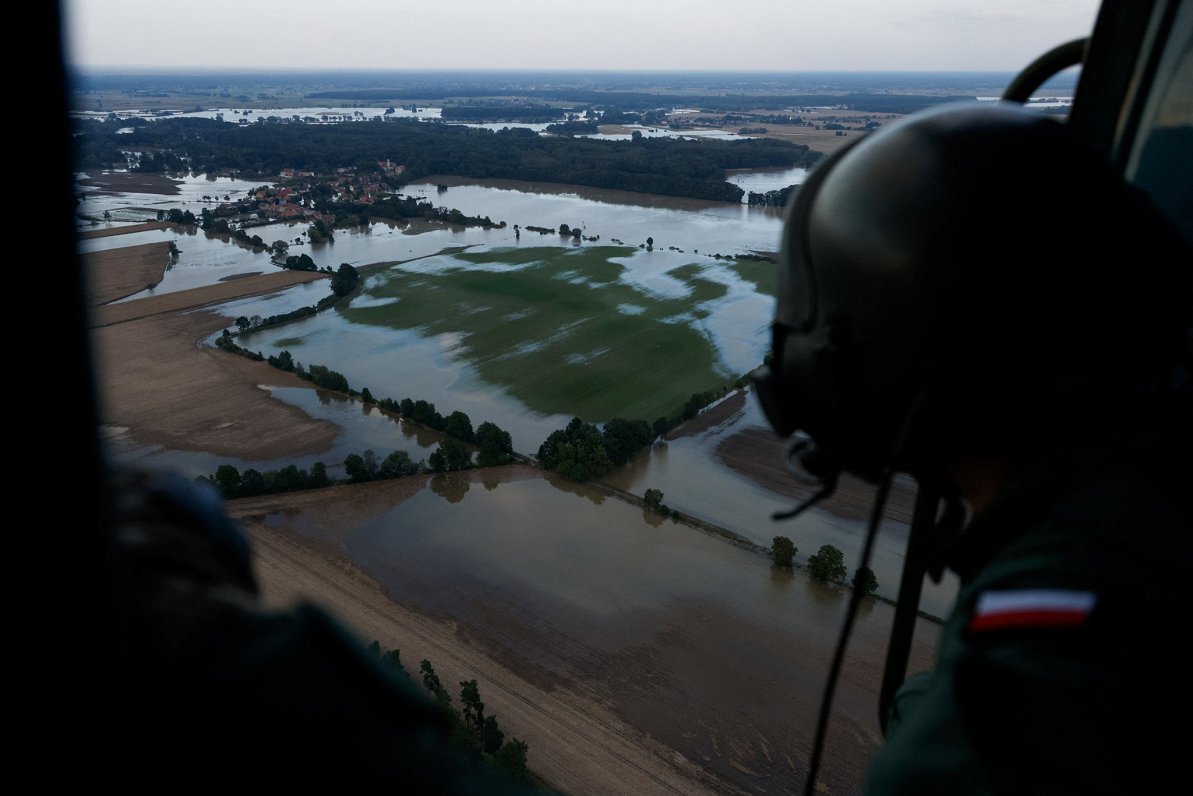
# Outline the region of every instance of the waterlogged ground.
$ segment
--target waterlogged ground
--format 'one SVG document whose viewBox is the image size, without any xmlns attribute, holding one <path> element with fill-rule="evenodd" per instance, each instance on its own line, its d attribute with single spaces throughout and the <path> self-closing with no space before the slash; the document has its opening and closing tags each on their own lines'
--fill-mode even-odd
<svg viewBox="0 0 1193 796">
<path fill-rule="evenodd" d="M 346 262 L 366 268 L 362 289 L 347 305 L 283 326 L 242 335 L 241 345 L 266 355 L 288 351 L 304 366 L 322 364 L 344 374 L 354 389 L 368 388 L 376 398 L 427 399 L 444 415 L 460 409 L 476 424 L 490 420 L 511 433 L 516 450 L 534 455 L 545 438 L 576 415 L 595 423 L 615 416 L 648 421 L 676 411 L 690 395 L 735 379 L 760 364 L 768 343 L 777 271 L 772 263 L 716 254 L 776 249 L 782 222 L 773 212 L 633 195 L 634 205 L 559 186 L 453 185 L 443 194 L 431 183 L 409 188 L 466 213 L 508 220 L 505 229 L 445 228 L 414 234 L 386 223 L 337 233 L 335 243 L 291 248 L 309 253 L 321 267 Z M 648 488 L 661 489 L 668 505 L 765 546 L 779 532 L 796 538 L 800 560 L 831 542 L 854 558 L 859 546 L 861 524 L 814 511 L 787 527 L 772 522 L 771 514 L 791 507 L 792 498 L 752 482 L 719 460 L 718 443 L 737 432 L 766 427 L 756 407 L 749 401 L 739 415 L 694 437 L 676 439 L 643 452 L 608 482 L 639 497 Z M 182 253 L 153 292 L 167 292 L 274 268 L 266 256 L 216 238 L 156 230 L 84 241 L 86 249 L 175 240 Z M 406 451 L 417 461 L 427 456 L 435 443 L 413 444 L 396 432 L 396 424 L 347 409 L 329 414 L 329 402 L 303 398 L 300 390 L 276 396 L 345 429 L 333 449 L 295 464 L 306 467 L 321 460 L 335 473 L 348 453 Z M 220 309 L 228 318 L 278 315 L 315 304 L 329 289 L 320 281 L 230 303 Z M 895 595 L 906 529 L 895 525 L 874 553 L 881 595 Z M 140 449 L 130 454 L 180 467 L 193 474 L 210 474 L 220 462 L 202 454 Z M 206 180 L 183 181 L 178 200 L 196 209 L 211 188 Z M 529 224 L 557 230 L 560 222 L 582 227 L 587 240 L 526 230 Z M 130 205 L 148 197 L 102 195 L 107 206 Z M 278 469 L 292 462 L 230 462 L 240 468 Z M 931 608 L 942 613 L 952 592 L 946 588 Z M 276 237 L 291 237 L 297 229 L 279 225 Z"/>
<path fill-rule="evenodd" d="M 792 792 L 804 776 L 827 668 L 842 620 L 846 593 L 773 566 L 765 555 L 650 513 L 610 492 L 547 477 L 534 468 L 512 466 L 426 478 L 427 486 L 392 508 L 336 510 L 334 505 L 268 515 L 270 526 L 333 547 L 402 604 L 450 623 L 460 640 L 542 688 L 580 693 L 707 770 L 753 792 Z M 774 266 L 715 254 L 777 249 L 778 217 L 741 208 L 619 206 L 570 194 L 452 186 L 448 194 L 478 203 L 469 213 L 502 217 L 494 208 L 516 210 L 521 224 L 587 223 L 595 242 L 505 229 L 442 229 L 415 235 L 386 224 L 338 234 L 333 244 L 299 247 L 325 266 L 347 261 L 365 267 L 363 289 L 346 305 L 291 324 L 243 335 L 239 342 L 266 355 L 287 350 L 301 363 L 326 365 L 378 397 L 425 398 L 445 414 L 457 409 L 510 430 L 516 449 L 533 453 L 544 438 L 576 414 L 654 418 L 718 381 L 744 373 L 761 361 L 773 308 Z M 719 458 L 723 439 L 761 423 L 752 403 L 723 421 L 644 451 L 607 482 L 633 495 L 658 487 L 671 507 L 764 545 L 778 532 L 796 539 L 800 564 L 823 542 L 836 545 L 853 568 L 863 527 L 816 510 L 780 527 L 770 517 L 792 501 L 740 475 Z M 272 390 L 273 396 L 341 429 L 330 448 L 297 461 L 230 461 L 172 450 L 124 449 L 120 456 L 197 475 L 211 474 L 222 463 L 265 470 L 323 461 L 337 475 L 347 453 L 407 451 L 416 462 L 434 449 L 437 439 L 358 402 L 297 386 Z M 892 609 L 882 600 L 869 600 L 859 617 L 834 711 L 822 780 L 836 792 L 854 792 L 879 738 L 875 706 Z M 164 292 L 225 280 L 273 267 L 241 246 L 200 235 L 176 237 L 182 255 L 154 290 Z M 223 304 L 217 310 L 224 318 L 266 317 L 316 303 L 329 290 L 324 280 Z M 896 525 L 879 543 L 874 563 L 883 597 L 895 592 L 903 543 Z M 106 238 L 161 244 L 171 231 Z M 927 665 L 932 641 L 927 641 L 913 663 Z"/>
<path fill-rule="evenodd" d="M 750 300 L 751 285 L 734 280 L 728 270 L 659 253 L 658 257 L 631 247 L 587 246 L 574 248 L 542 247 L 499 247 L 419 261 L 416 268 L 394 267 L 368 278 L 363 297 L 341 313 L 349 322 L 416 330 L 427 336 L 452 335 L 457 341 L 453 356 L 476 370 L 484 381 L 500 386 L 530 409 L 547 415 L 573 413 L 596 423 L 618 416 L 651 420 L 672 413 L 691 395 L 736 375 L 722 356 L 712 328 L 719 303 L 735 291 L 740 300 Z"/>
<path fill-rule="evenodd" d="M 274 512 L 264 519 L 271 525 L 328 545 L 358 565 L 400 603 L 451 622 L 457 635 L 542 688 L 585 694 L 689 759 L 753 793 L 791 793 L 798 789 L 805 772 L 825 677 L 849 594 L 773 566 L 764 558 L 581 485 L 549 481 L 525 467 L 431 476 L 428 486 L 390 508 L 378 503 L 365 515 Z M 822 781 L 835 793 L 858 792 L 866 762 L 879 744 L 876 704 L 892 608 L 867 600 L 859 614 L 837 696 Z M 937 628 L 921 623 L 924 644 L 917 646 L 912 665 L 922 667 Z"/>
</svg>

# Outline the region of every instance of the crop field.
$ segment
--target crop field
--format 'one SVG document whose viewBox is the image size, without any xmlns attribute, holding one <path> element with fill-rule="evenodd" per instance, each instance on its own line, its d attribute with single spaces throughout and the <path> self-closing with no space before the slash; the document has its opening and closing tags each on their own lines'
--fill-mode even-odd
<svg viewBox="0 0 1193 796">
<path fill-rule="evenodd" d="M 450 355 L 473 366 L 486 381 L 501 386 L 533 410 L 547 414 L 573 414 L 595 423 L 618 417 L 648 420 L 675 413 L 693 393 L 702 392 L 742 374 L 726 372 L 714 343 L 701 326 L 729 287 L 703 275 L 707 265 L 677 261 L 644 278 L 626 263 L 650 254 L 627 246 L 543 247 L 466 251 L 441 259 L 432 270 L 396 267 L 370 275 L 363 300 L 341 312 L 351 322 L 416 331 L 426 336 L 447 335 L 456 341 Z"/>
</svg>

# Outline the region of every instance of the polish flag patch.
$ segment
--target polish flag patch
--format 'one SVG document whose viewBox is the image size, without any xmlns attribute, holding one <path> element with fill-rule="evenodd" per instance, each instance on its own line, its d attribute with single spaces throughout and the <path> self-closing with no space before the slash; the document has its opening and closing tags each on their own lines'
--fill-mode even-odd
<svg viewBox="0 0 1193 796">
<path fill-rule="evenodd" d="M 980 594 L 968 628 L 973 631 L 1021 628 L 1052 628 L 1075 627 L 1083 624 L 1096 604 L 1096 596 L 1093 592 L 1056 589 L 1024 589 L 1022 590 L 990 591 Z"/>
</svg>

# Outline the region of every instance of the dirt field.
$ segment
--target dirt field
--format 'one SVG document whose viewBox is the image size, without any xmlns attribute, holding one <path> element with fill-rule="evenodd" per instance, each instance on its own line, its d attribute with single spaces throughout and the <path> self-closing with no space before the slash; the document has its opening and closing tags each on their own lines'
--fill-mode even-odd
<svg viewBox="0 0 1193 796">
<path fill-rule="evenodd" d="M 77 237 L 81 240 L 127 234 L 154 229 L 162 229 L 171 227 L 171 223 L 154 221 L 96 229 L 91 229 L 78 232 Z"/>
<path fill-rule="evenodd" d="M 338 429 L 330 423 L 311 419 L 300 410 L 275 399 L 258 385 L 310 386 L 296 376 L 247 359 L 198 345 L 210 333 L 231 325 L 233 319 L 197 309 L 239 297 L 268 292 L 324 276 L 308 272 L 284 271 L 242 278 L 216 285 L 115 304 L 103 304 L 104 298 L 127 294 L 128 286 L 161 280 L 166 259 L 147 255 L 143 246 L 112 250 L 83 258 L 91 299 L 92 345 L 100 383 L 101 417 L 106 434 L 111 441 L 244 458 L 272 459 L 318 452 L 329 447 Z"/>
<path fill-rule="evenodd" d="M 470 628 L 428 616 L 396 601 L 336 549 L 287 530 L 277 517 L 300 518 L 303 525 L 322 525 L 345 533 L 423 489 L 426 479 L 414 478 L 229 503 L 229 510 L 250 535 L 266 604 L 281 608 L 303 598 L 323 605 L 363 638 L 400 650 L 404 661 L 432 660 L 445 683 L 476 678 L 486 701 L 507 732 L 530 743 L 532 770 L 567 794 L 717 794 L 788 790 L 794 787 L 792 753 L 804 756 L 831 644 L 783 651 L 790 659 L 768 653 L 768 632 L 702 606 L 690 606 L 672 615 L 651 643 L 634 651 L 635 658 L 594 663 L 615 668 L 600 677 L 649 679 L 650 696 L 614 706 L 599 698 L 595 683 L 567 688 L 526 675 L 534 669 L 494 654 L 485 639 L 519 639 L 518 619 L 485 612 L 482 624 Z M 266 364 L 200 346 L 197 342 L 231 322 L 206 306 L 235 297 L 279 288 L 290 281 L 319 275 L 280 272 L 243 278 L 210 287 L 94 307 L 93 339 L 101 382 L 101 415 L 106 431 L 119 440 L 236 458 L 266 460 L 316 453 L 327 448 L 338 429 L 270 397 L 260 384 L 309 385 Z M 861 763 L 877 744 L 872 713 L 886 625 L 880 619 L 888 608 L 878 604 L 869 620 L 876 629 L 855 632 L 858 656 L 826 754 L 823 793 L 851 793 L 857 786 Z M 766 721 L 780 727 L 773 765 L 789 773 L 777 781 L 767 771 L 742 769 L 734 750 L 741 744 L 768 743 L 745 734 L 759 719 L 715 700 L 716 682 L 739 682 L 743 664 L 766 674 L 750 680 L 750 700 L 767 706 Z M 682 718 L 720 745 L 735 781 L 756 783 L 748 791 L 710 773 L 709 760 L 700 765 L 659 740 L 659 732 Z M 122 285 L 152 277 L 145 258 L 133 251 L 126 259 L 110 258 L 91 284 L 94 297 L 119 294 Z M 701 679 L 709 693 L 695 702 L 666 672 Z M 774 701 L 768 694 L 798 682 L 791 703 Z M 767 459 L 743 451 L 738 467 Z M 509 477 L 538 477 L 530 467 Z M 771 444 L 755 438 L 745 445 Z M 495 595 L 475 595 L 483 603 Z"/>
<path fill-rule="evenodd" d="M 797 114 L 811 123 L 800 125 L 757 122 L 722 124 L 721 120 L 724 114 L 674 114 L 672 120 L 676 125 L 691 124 L 694 132 L 705 130 L 719 130 L 729 133 L 737 133 L 756 128 L 765 128 L 765 133 L 751 132 L 741 134 L 755 137 L 779 139 L 806 145 L 814 151 L 830 154 L 856 138 L 866 134 L 859 128 L 865 123 L 858 121 L 863 118 L 881 126 L 900 117 L 895 114 L 876 114 L 854 111 L 842 111 L 826 109 Z M 621 125 L 601 125 L 600 132 L 608 134 L 629 135 L 634 128 Z M 838 124 L 848 129 L 841 130 L 825 129 L 828 124 Z M 758 114 L 765 116 L 777 114 L 772 110 L 758 110 Z M 682 132 L 683 126 L 676 129 Z"/>
</svg>

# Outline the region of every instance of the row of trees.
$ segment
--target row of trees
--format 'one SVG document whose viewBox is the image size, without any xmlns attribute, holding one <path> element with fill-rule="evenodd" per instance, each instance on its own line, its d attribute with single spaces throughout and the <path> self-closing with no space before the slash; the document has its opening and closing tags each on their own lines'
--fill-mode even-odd
<svg viewBox="0 0 1193 796">
<path fill-rule="evenodd" d="M 449 743 L 468 758 L 489 764 L 504 772 L 516 781 L 525 781 L 528 777 L 527 763 L 529 747 L 526 742 L 513 737 L 508 740 L 495 715 L 486 712 L 476 679 L 460 681 L 460 710 L 455 710 L 451 694 L 443 684 L 430 661 L 423 658 L 418 666 L 422 686 L 447 717 L 450 730 Z M 378 641 L 374 640 L 369 647 L 371 653 L 403 680 L 414 682 L 401 660 L 400 651 L 396 649 L 383 649 Z"/>
<path fill-rule="evenodd" d="M 483 467 L 507 463 L 514 455 L 511 435 L 491 421 L 484 421 L 474 430 L 471 419 L 464 411 L 456 410 L 445 416 L 438 412 L 434 404 L 423 399 L 404 398 L 399 401 L 391 398 L 375 399 L 366 387 L 359 395 L 366 404 L 370 404 L 436 431 L 442 432 L 450 438 L 477 447 L 479 452 L 478 465 Z M 269 363 L 281 368 L 300 373 L 302 365 L 295 362 L 288 351 L 282 351 L 278 356 L 276 365 L 272 356 Z M 320 366 L 312 366 L 311 372 L 328 372 L 336 381 L 338 391 L 356 395 L 343 375 Z M 448 460 L 454 460 L 454 454 L 444 454 Z M 445 469 L 461 469 L 459 466 Z"/>
<path fill-rule="evenodd" d="M 505 221 L 494 222 L 489 216 L 470 216 L 455 208 L 437 207 L 427 200 L 420 200 L 414 197 L 391 194 L 375 198 L 371 203 L 359 202 L 338 203 L 328 199 L 315 200 L 315 209 L 335 216 L 335 227 L 356 225 L 363 217 L 366 221 L 375 218 L 398 220 L 426 219 L 459 226 L 478 226 L 484 228 L 505 228 Z"/>
<path fill-rule="evenodd" d="M 808 560 L 808 572 L 810 576 L 819 581 L 830 583 L 844 583 L 847 575 L 843 553 L 832 545 L 824 544 Z M 794 556 L 798 551 L 790 537 L 779 535 L 772 539 L 772 559 L 777 566 L 789 568 L 794 566 Z M 874 572 L 868 567 L 858 567 L 850 584 L 856 589 L 860 589 L 867 594 L 872 594 L 877 588 L 878 584 Z"/>
<path fill-rule="evenodd" d="M 451 437 L 443 440 L 427 459 L 415 462 L 407 451 L 396 450 L 381 458 L 370 448 L 361 454 L 351 453 L 343 460 L 344 480 L 330 476 L 325 462 L 317 462 L 308 470 L 292 464 L 278 470 L 260 471 L 251 467 L 242 472 L 232 464 L 221 464 L 212 475 L 199 478 L 212 484 L 226 500 L 321 488 L 343 483 L 352 484 L 391 479 L 423 473 L 438 473 L 506 463 L 508 457 L 497 460 L 491 455 L 481 456 L 474 465 L 471 447 Z M 487 424 L 500 435 L 509 436 L 491 423 Z"/>
</svg>

